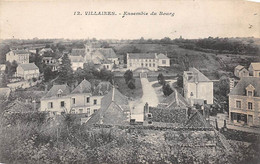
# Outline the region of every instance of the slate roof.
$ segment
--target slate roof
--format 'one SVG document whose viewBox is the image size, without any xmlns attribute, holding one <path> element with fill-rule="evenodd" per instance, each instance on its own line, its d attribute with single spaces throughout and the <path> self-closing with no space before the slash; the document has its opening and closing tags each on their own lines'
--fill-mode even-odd
<svg viewBox="0 0 260 164">
<path fill-rule="evenodd" d="M 251 63 L 252 66 L 254 70 L 260 70 L 260 62 L 254 62 L 256 63 Z"/>
<path fill-rule="evenodd" d="M 33 63 L 29 63 L 27 64 L 22 64 L 18 65 L 25 71 L 32 70 L 40 69 Z"/>
<path fill-rule="evenodd" d="M 209 123 L 206 122 L 206 120 L 198 110 L 188 119 L 188 120 L 185 125 L 186 127 L 201 128 L 208 128 L 210 127 Z"/>
<path fill-rule="evenodd" d="M 93 95 L 103 95 L 108 93 L 112 88 L 112 84 L 111 83 L 106 81 L 101 81 L 103 82 L 100 82 L 96 88 L 94 90 Z"/>
<path fill-rule="evenodd" d="M 203 74 L 198 70 L 195 68 L 189 68 L 189 71 L 183 71 L 185 72 L 183 73 L 188 75 L 188 81 L 191 82 L 211 82 L 211 80 L 210 80 Z"/>
<path fill-rule="evenodd" d="M 247 88 L 250 84 L 255 88 L 255 92 L 254 96 L 259 97 L 260 97 L 260 77 L 242 77 L 240 81 L 238 83 L 231 91 L 229 94 L 230 95 L 239 95 L 246 96 L 246 86 Z"/>
<path fill-rule="evenodd" d="M 0 100 L 4 100 L 8 98 L 10 94 L 11 91 L 10 88 L 6 87 L 7 88 L 0 88 Z"/>
<path fill-rule="evenodd" d="M 11 50 L 16 54 L 27 54 L 30 53 L 26 50 Z"/>
<path fill-rule="evenodd" d="M 105 56 L 103 57 L 110 58 L 118 58 L 116 54 L 112 48 L 102 48 L 98 50 L 96 51 L 98 51 L 103 55 Z"/>
<path fill-rule="evenodd" d="M 66 85 L 53 85 L 53 86 L 47 93 L 43 98 L 46 98 L 57 97 L 58 91 L 60 90 L 62 91 L 61 95 L 64 96 L 68 95 L 69 93 L 70 95 L 70 88 Z"/>
<path fill-rule="evenodd" d="M 92 116 L 88 121 L 87 124 L 100 124 L 98 123 L 118 125 L 123 124 L 127 122 L 127 112 L 131 111 L 130 110 L 127 97 L 121 94 L 117 89 L 114 88 L 110 90 L 108 94 L 103 97 L 101 101 L 101 108 L 95 113 Z"/>
<path fill-rule="evenodd" d="M 161 53 L 158 55 L 158 59 L 169 59 L 167 56 Z"/>
<path fill-rule="evenodd" d="M 240 65 L 239 65 L 234 68 L 240 70 L 244 68 L 244 66 Z"/>
<path fill-rule="evenodd" d="M 84 62 L 84 58 L 81 56 L 69 56 L 70 61 L 73 62 Z"/>
<path fill-rule="evenodd" d="M 176 89 L 174 89 L 172 94 L 165 98 L 158 106 L 159 107 L 174 108 L 178 107 L 181 108 L 185 108 L 189 107 L 189 105 L 185 98 L 180 94 L 178 93 Z"/>
<path fill-rule="evenodd" d="M 156 54 L 154 53 L 128 53 L 129 60 L 130 59 L 156 59 Z"/>
<path fill-rule="evenodd" d="M 91 83 L 88 81 L 84 79 L 71 93 L 73 94 L 78 93 L 91 93 L 92 92 L 91 87 Z"/>
<path fill-rule="evenodd" d="M 81 57 L 85 56 L 85 49 L 72 49 L 71 54 L 71 56 L 83 56 Z"/>
</svg>

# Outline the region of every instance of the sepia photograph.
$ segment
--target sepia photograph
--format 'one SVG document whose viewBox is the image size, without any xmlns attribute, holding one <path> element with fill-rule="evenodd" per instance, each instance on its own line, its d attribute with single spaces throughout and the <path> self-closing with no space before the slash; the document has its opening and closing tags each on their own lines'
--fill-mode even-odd
<svg viewBox="0 0 260 164">
<path fill-rule="evenodd" d="M 0 163 L 7 164 L 178 164 L 260 164 L 260 0 L 91 0 L 0 0 Z"/>
</svg>

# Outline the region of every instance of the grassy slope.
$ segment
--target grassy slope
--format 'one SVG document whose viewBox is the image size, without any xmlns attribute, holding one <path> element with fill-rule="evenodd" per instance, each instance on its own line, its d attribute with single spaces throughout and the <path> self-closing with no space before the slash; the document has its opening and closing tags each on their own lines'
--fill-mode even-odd
<svg viewBox="0 0 260 164">
<path fill-rule="evenodd" d="M 247 66 L 253 61 L 260 61 L 260 57 L 248 56 L 243 55 L 219 54 L 217 55 L 213 53 L 208 53 L 197 51 L 180 48 L 176 45 L 172 45 L 150 44 L 111 44 L 119 55 L 124 55 L 128 52 L 132 52 L 134 49 L 134 47 L 144 53 L 148 52 L 163 53 L 167 53 L 168 57 L 170 57 L 172 66 L 168 70 L 175 73 L 181 73 L 189 67 L 195 67 L 201 70 L 204 70 L 206 75 L 211 79 L 218 79 L 218 77 L 211 73 L 216 71 L 221 73 L 226 72 L 233 72 L 234 67 L 240 64 Z"/>
<path fill-rule="evenodd" d="M 140 78 L 135 78 L 135 84 L 136 88 L 132 90 L 133 89 L 128 88 L 127 84 L 125 83 L 125 79 L 122 77 L 123 78 L 117 77 L 115 79 L 115 84 L 119 87 L 118 90 L 124 95 L 128 97 L 131 97 L 135 99 L 140 99 L 142 97 L 143 93 L 142 91 L 142 87 L 141 83 Z"/>
</svg>

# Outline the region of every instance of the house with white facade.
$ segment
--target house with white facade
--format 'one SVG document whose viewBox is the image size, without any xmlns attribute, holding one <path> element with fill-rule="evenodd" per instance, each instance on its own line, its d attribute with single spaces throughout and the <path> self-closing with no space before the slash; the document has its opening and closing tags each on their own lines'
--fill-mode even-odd
<svg viewBox="0 0 260 164">
<path fill-rule="evenodd" d="M 57 59 L 53 57 L 43 57 L 42 60 L 43 63 L 48 66 L 51 67 L 52 71 L 58 71 L 59 63 L 58 59 Z"/>
<path fill-rule="evenodd" d="M 255 77 L 260 77 L 260 62 L 253 62 L 255 63 L 251 63 L 249 67 L 249 75 Z"/>
<path fill-rule="evenodd" d="M 29 63 L 29 58 L 30 54 L 29 51 L 25 50 L 12 50 L 6 54 L 6 61 L 9 61 L 11 63 L 14 61 L 18 62 L 16 63 L 19 64 L 25 64 Z"/>
<path fill-rule="evenodd" d="M 249 75 L 249 71 L 244 67 L 245 66 L 239 65 L 235 67 L 234 71 L 234 75 L 239 78 L 246 77 L 250 76 Z"/>
<path fill-rule="evenodd" d="M 16 75 L 17 77 L 21 77 L 25 79 L 26 80 L 28 80 L 34 78 L 38 78 L 40 74 L 39 69 L 34 63 L 30 63 L 26 64 L 19 64 L 16 70 Z"/>
<path fill-rule="evenodd" d="M 195 68 L 189 68 L 189 71 L 184 71 L 183 80 L 184 96 L 188 101 L 191 105 L 204 103 L 205 104 L 213 104 L 213 82 L 210 80 L 198 70 Z"/>
<path fill-rule="evenodd" d="M 133 71 L 137 69 L 147 69 L 153 71 L 157 71 L 158 69 L 158 57 L 156 53 L 127 53 L 127 69 L 133 70 Z"/>
<path fill-rule="evenodd" d="M 260 77 L 243 77 L 238 83 L 231 91 L 229 94 L 229 119 L 231 123 L 244 125 L 245 124 L 251 126 L 260 126 Z"/>
<path fill-rule="evenodd" d="M 169 67 L 170 65 L 170 59 L 166 56 L 164 54 L 150 53 L 127 53 L 127 69 L 133 70 L 142 69 L 147 69 L 151 71 L 157 71 L 158 69 L 158 67 Z"/>
<path fill-rule="evenodd" d="M 165 55 L 161 53 L 159 54 L 158 55 L 158 66 L 161 67 L 170 67 L 170 59 Z"/>
<path fill-rule="evenodd" d="M 53 53 L 54 51 L 50 48 L 44 48 L 42 49 L 38 52 L 40 56 L 41 54 L 41 56 L 45 53 Z"/>
<path fill-rule="evenodd" d="M 81 56 L 71 56 L 70 54 L 69 58 L 71 62 L 71 66 L 74 71 L 75 71 L 79 68 L 82 68 L 83 70 L 83 66 L 85 62 L 84 63 L 84 58 Z"/>
<path fill-rule="evenodd" d="M 109 82 L 102 82 L 96 87 L 95 88 L 91 86 L 91 83 L 86 80 L 83 80 L 76 88 L 72 90 L 71 88 L 64 84 L 65 85 L 55 85 L 47 92 L 45 96 L 42 97 L 41 102 L 41 106 L 40 110 L 42 111 L 46 111 L 50 112 L 54 114 L 61 114 L 62 112 L 69 113 L 81 114 L 82 113 L 86 114 L 86 116 L 90 116 L 91 115 L 100 109 L 101 101 L 101 100 L 105 94 L 106 94 L 111 90 L 112 86 Z"/>
</svg>

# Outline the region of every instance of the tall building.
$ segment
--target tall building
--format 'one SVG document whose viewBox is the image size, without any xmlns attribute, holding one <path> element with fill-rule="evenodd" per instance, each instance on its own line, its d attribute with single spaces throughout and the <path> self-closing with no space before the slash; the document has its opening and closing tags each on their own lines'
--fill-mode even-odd
<svg viewBox="0 0 260 164">
<path fill-rule="evenodd" d="M 213 82 L 210 80 L 198 70 L 195 68 L 189 68 L 189 71 L 184 71 L 183 81 L 184 93 L 184 97 L 189 101 L 191 105 L 195 104 L 199 104 L 203 103 L 208 104 L 213 104 Z"/>
<path fill-rule="evenodd" d="M 84 113 L 88 116 L 92 115 L 94 113 L 100 109 L 101 101 L 101 100 L 105 94 L 106 94 L 111 90 L 112 86 L 109 82 L 105 83 L 106 82 L 102 82 L 94 89 L 91 85 L 91 83 L 86 80 L 83 80 L 75 89 L 71 90 L 72 89 L 65 84 L 63 85 L 55 85 L 42 97 L 41 102 L 41 111 L 46 111 L 50 112 L 54 114 L 61 114 L 62 112 L 69 113 Z"/>
<path fill-rule="evenodd" d="M 238 83 L 231 91 L 229 95 L 229 120 L 234 123 L 253 125 L 260 125 L 260 77 L 243 77 Z"/>
<path fill-rule="evenodd" d="M 29 51 L 23 50 L 12 50 L 6 54 L 6 61 L 9 61 L 11 64 L 14 60 L 15 61 L 19 64 L 28 64 L 29 62 L 29 55 L 30 55 Z"/>
</svg>

